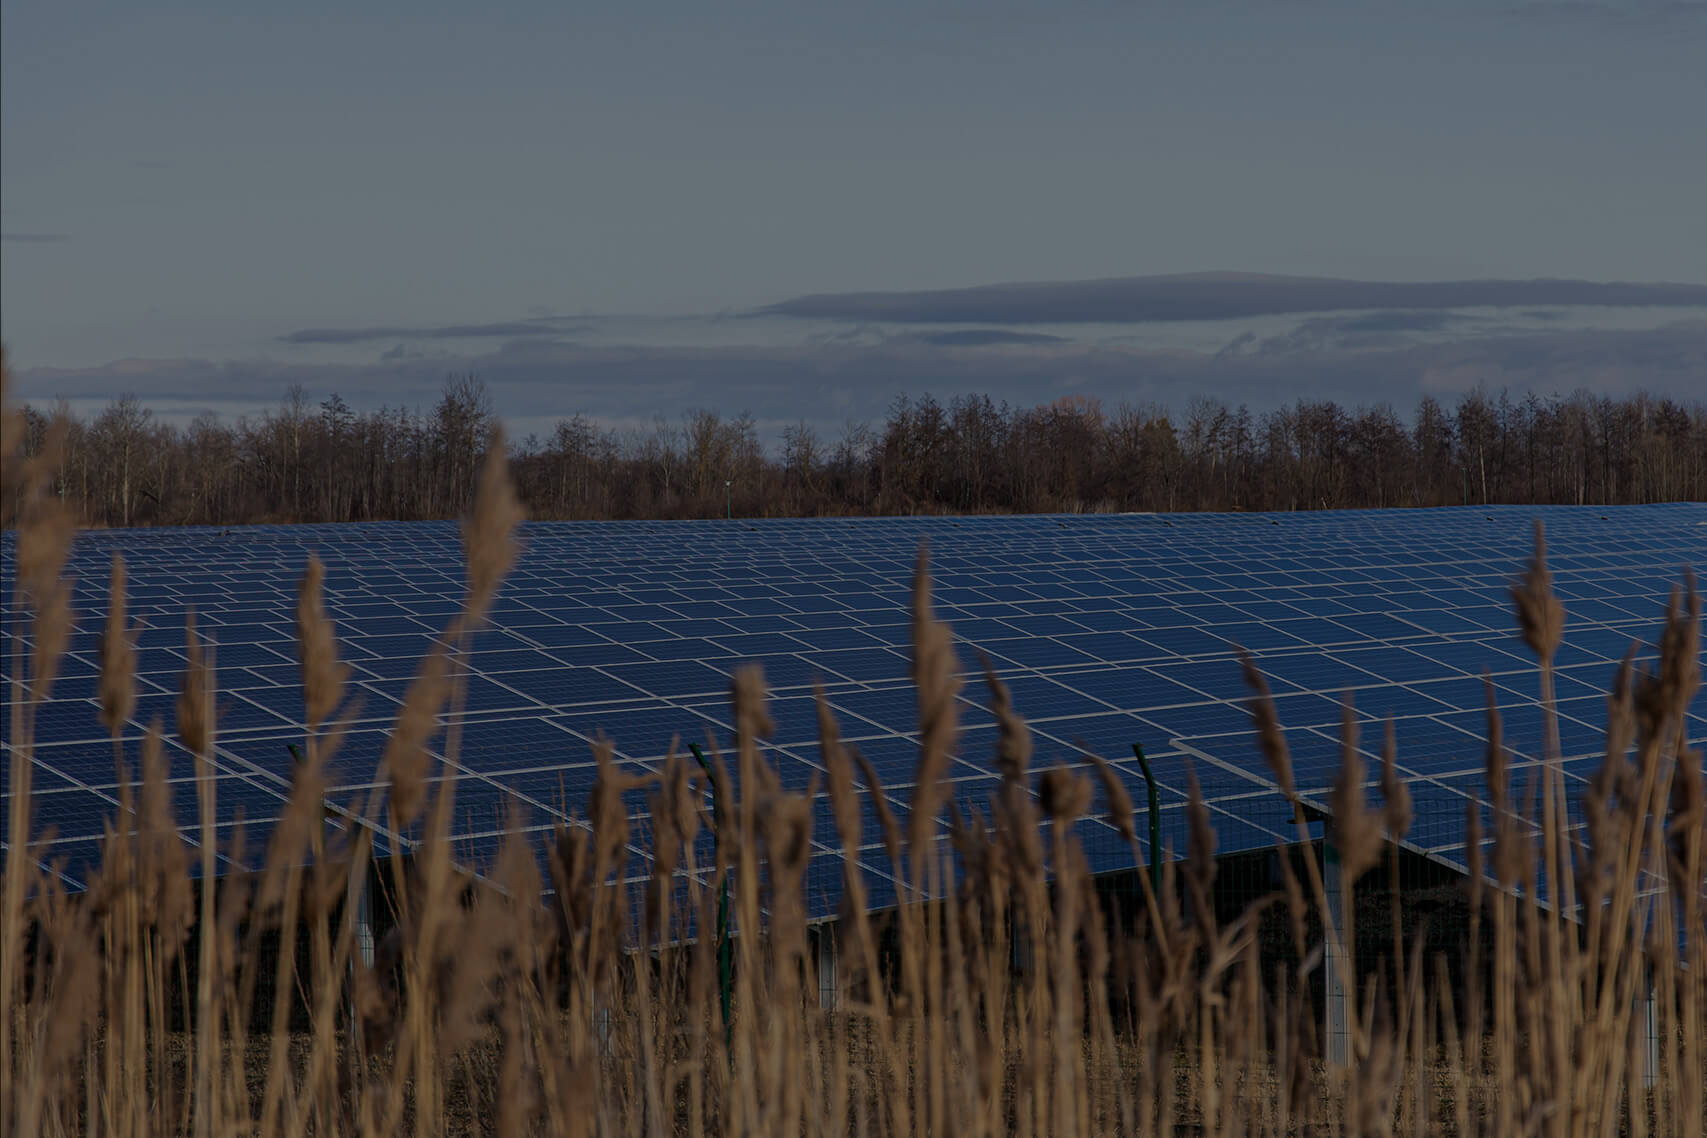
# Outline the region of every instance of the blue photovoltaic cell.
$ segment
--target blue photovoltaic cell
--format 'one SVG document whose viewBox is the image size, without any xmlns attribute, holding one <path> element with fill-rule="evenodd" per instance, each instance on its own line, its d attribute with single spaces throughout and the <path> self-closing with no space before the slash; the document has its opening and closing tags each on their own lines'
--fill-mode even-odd
<svg viewBox="0 0 1707 1138">
<path fill-rule="evenodd" d="M 889 648 L 871 648 L 802 654 L 808 665 L 822 673 L 826 682 L 841 680 L 851 682 L 888 681 L 906 667 L 906 657 Z"/>
<path fill-rule="evenodd" d="M 971 809 L 991 792 L 996 731 L 981 673 L 986 657 L 1031 725 L 1034 769 L 1103 754 L 1141 805 L 1145 793 L 1131 744 L 1143 744 L 1161 785 L 1163 843 L 1184 849 L 1187 770 L 1203 787 L 1224 852 L 1267 846 L 1296 832 L 1254 743 L 1237 649 L 1250 650 L 1273 690 L 1299 786 L 1320 805 L 1340 766 L 1341 693 L 1352 689 L 1362 753 L 1376 781 L 1388 717 L 1416 808 L 1413 847 L 1462 866 L 1465 810 L 1484 799 L 1485 671 L 1492 673 L 1517 787 L 1545 752 L 1538 666 L 1515 634 L 1509 589 L 1530 553 L 1533 520 L 1547 524 L 1551 568 L 1569 615 L 1555 674 L 1560 748 L 1573 788 L 1594 771 L 1605 728 L 1604 692 L 1630 643 L 1652 641 L 1680 567 L 1707 562 L 1707 505 L 1615 508 L 1494 508 L 1247 515 L 1126 515 L 533 524 L 524 529 L 525 551 L 471 648 L 452 661 L 468 678 L 454 754 L 442 729 L 431 738 L 436 778 L 456 779 L 458 850 L 476 863 L 494 853 L 507 797 L 518 796 L 539 828 L 584 812 L 595 774 L 592 742 L 605 732 L 630 771 L 655 770 L 674 741 L 730 744 L 729 678 L 745 662 L 760 663 L 773 692 L 768 753 L 792 790 L 821 775 L 813 684 L 823 684 L 845 739 L 869 759 L 903 820 L 918 757 L 916 697 L 910 684 L 911 576 L 920 542 L 931 544 L 934 606 L 955 632 L 963 730 L 951 770 L 954 800 Z M 461 607 L 461 535 L 453 523 L 93 531 L 79 536 L 71 567 L 79 618 L 51 700 L 34 710 L 35 837 L 52 825 L 60 836 L 45 852 L 71 888 L 85 887 L 103 823 L 118 807 L 113 741 L 97 719 L 99 641 L 111 553 L 127 558 L 131 611 L 147 623 L 138 649 L 139 702 L 121 732 L 119 763 L 134 778 L 145 728 L 158 715 L 179 818 L 195 822 L 196 767 L 173 737 L 186 612 L 193 608 L 220 667 L 220 733 L 212 764 L 223 841 L 241 813 L 251 862 L 290 790 L 291 752 L 306 736 L 294 637 L 296 583 L 311 552 L 327 564 L 326 601 L 351 671 L 353 725 L 325 771 L 335 803 L 370 793 L 390 725 L 424 654 Z M 845 864 L 822 801 L 809 880 L 814 914 L 835 912 Z M 894 884 L 869 803 L 858 865 L 874 906 L 893 902 Z M 1077 825 L 1096 870 L 1131 868 L 1134 853 L 1100 820 Z M 1691 742 L 1707 741 L 1707 694 L 1688 720 Z M 1 668 L 12 668 L 16 613 L 6 612 Z M 17 554 L 10 532 L 0 546 L 8 598 Z"/>
<path fill-rule="evenodd" d="M 909 729 L 917 723 L 917 695 L 911 687 L 887 687 L 836 693 L 829 700 L 833 708 L 857 719 L 843 721 L 844 737 L 854 738 L 875 733 L 890 733 Z"/>
</svg>

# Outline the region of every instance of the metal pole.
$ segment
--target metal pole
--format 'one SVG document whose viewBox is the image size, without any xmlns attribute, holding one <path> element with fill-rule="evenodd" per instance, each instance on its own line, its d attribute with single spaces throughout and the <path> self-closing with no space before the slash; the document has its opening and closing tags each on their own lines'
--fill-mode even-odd
<svg viewBox="0 0 1707 1138">
<path fill-rule="evenodd" d="M 1294 824 L 1322 824 L 1321 870 L 1327 910 L 1323 915 L 1324 937 L 1322 966 L 1324 993 L 1322 1029 L 1324 1058 L 1330 1065 L 1345 1067 L 1352 1059 L 1351 1032 L 1351 985 L 1355 984 L 1355 946 L 1343 942 L 1346 904 L 1355 904 L 1355 896 L 1347 896 L 1332 816 L 1318 807 L 1294 798 Z"/>
<path fill-rule="evenodd" d="M 1159 795 L 1153 773 L 1141 744 L 1134 742 L 1132 748 L 1147 784 L 1149 846 L 1149 870 L 1153 890 L 1159 899 L 1162 885 L 1162 866 L 1159 852 L 1160 846 Z"/>
<path fill-rule="evenodd" d="M 819 996 L 820 1007 L 826 1010 L 833 1010 L 839 1005 L 840 983 L 838 973 L 838 949 L 833 926 L 827 923 L 819 926 L 817 941 L 817 953 Z"/>
<path fill-rule="evenodd" d="M 727 479 L 725 483 L 726 489 L 726 519 L 732 520 L 732 481 Z"/>
<path fill-rule="evenodd" d="M 1345 904 L 1355 902 L 1346 897 L 1340 858 L 1333 831 L 1332 818 L 1324 820 L 1323 857 L 1323 881 L 1327 904 L 1324 919 L 1330 926 L 1324 937 L 1323 973 L 1324 979 L 1324 1056 L 1329 1064 L 1344 1067 L 1351 1061 L 1349 984 L 1354 982 L 1352 947 L 1343 942 Z"/>
<path fill-rule="evenodd" d="M 732 946 L 728 933 L 729 894 L 727 876 L 720 873 L 717 921 L 717 949 L 721 1014 L 725 1025 L 726 1048 L 732 1047 Z M 712 782 L 714 850 L 721 850 L 721 826 L 723 811 L 717 795 L 717 786 Z M 689 743 L 689 749 L 708 776 L 713 772 L 698 745 Z"/>
<path fill-rule="evenodd" d="M 360 880 L 350 882 L 352 888 L 346 895 L 350 905 L 343 919 L 353 922 L 355 946 L 349 965 L 349 986 L 346 1009 L 355 1045 L 360 1048 L 362 1038 L 355 999 L 355 977 L 357 964 L 369 968 L 374 966 L 376 942 L 371 892 L 371 869 L 365 872 Z M 332 818 L 334 812 L 322 802 L 321 837 L 315 844 L 315 855 L 318 860 L 324 849 L 324 830 L 326 822 Z M 294 742 L 287 742 L 286 747 L 297 767 L 301 767 L 306 760 Z"/>
<path fill-rule="evenodd" d="M 1661 1064 L 1661 1043 L 1660 1020 L 1653 964 L 1649 962 L 1643 966 L 1644 984 L 1636 991 L 1640 1006 L 1639 1013 L 1643 1034 L 1642 1061 L 1640 1075 L 1641 1087 L 1654 1088 L 1659 1080 Z"/>
</svg>

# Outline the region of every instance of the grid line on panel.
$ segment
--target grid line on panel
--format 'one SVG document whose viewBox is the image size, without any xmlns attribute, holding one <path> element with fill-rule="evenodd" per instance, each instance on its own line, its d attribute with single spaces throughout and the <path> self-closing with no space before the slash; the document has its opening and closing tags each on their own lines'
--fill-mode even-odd
<svg viewBox="0 0 1707 1138">
<path fill-rule="evenodd" d="M 461 779 L 484 812 L 512 792 L 535 810 L 555 810 L 552 786 L 580 795 L 590 786 L 593 741 L 605 730 L 631 773 L 650 773 L 675 737 L 709 730 L 726 739 L 728 677 L 748 660 L 763 665 L 777 704 L 776 752 L 794 783 L 816 771 L 814 685 L 822 682 L 848 740 L 870 754 L 887 786 L 906 790 L 916 758 L 908 599 L 916 547 L 930 541 L 936 605 L 959 641 L 966 744 L 956 766 L 960 793 L 986 786 L 990 729 L 979 652 L 1010 687 L 1042 755 L 1076 762 L 1080 746 L 1100 752 L 1136 780 L 1126 749 L 1142 741 L 1163 772 L 1166 801 L 1181 801 L 1189 762 L 1236 847 L 1273 836 L 1272 785 L 1255 747 L 1236 651 L 1247 649 L 1270 680 L 1303 787 L 1317 794 L 1337 770 L 1339 700 L 1351 691 L 1366 755 L 1378 755 L 1385 721 L 1395 723 L 1400 769 L 1442 809 L 1474 800 L 1488 672 L 1518 764 L 1541 755 L 1536 665 L 1516 637 L 1507 588 L 1528 556 L 1533 518 L 1546 522 L 1557 589 L 1570 614 L 1557 667 L 1561 750 L 1572 765 L 1590 761 L 1600 743 L 1605 684 L 1630 641 L 1654 635 L 1677 565 L 1707 561 L 1707 506 L 1359 511 L 1286 514 L 778 520 L 528 525 L 525 553 L 462 667 L 469 679 L 462 753 L 438 775 Z M 274 795 L 289 783 L 287 743 L 303 732 L 292 637 L 295 583 L 310 550 L 327 564 L 327 606 L 365 701 L 335 775 L 337 788 L 371 787 L 384 734 L 423 654 L 461 604 L 460 536 L 450 522 L 215 530 L 104 531 L 81 536 L 72 560 L 81 618 L 53 705 L 37 721 L 62 810 L 97 809 L 111 745 L 94 719 L 95 665 L 107 557 L 119 549 L 130 564 L 132 609 L 149 621 L 139 647 L 142 701 L 122 743 L 132 749 L 156 712 L 171 732 L 185 612 L 193 606 L 219 649 L 225 719 L 218 773 Z M 1462 847 L 1462 823 L 1440 821 L 1428 848 Z M 0 570 L 16 564 L 11 534 L 0 541 Z M 1707 736 L 1707 714 L 1695 713 L 1690 738 Z M 7 636 L 28 635 L 1 614 Z M 467 830 L 472 849 L 491 834 Z"/>
</svg>

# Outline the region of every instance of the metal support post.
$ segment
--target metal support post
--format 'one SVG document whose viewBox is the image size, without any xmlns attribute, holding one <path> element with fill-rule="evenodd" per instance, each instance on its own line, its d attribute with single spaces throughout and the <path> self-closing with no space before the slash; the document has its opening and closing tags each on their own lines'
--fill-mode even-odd
<svg viewBox="0 0 1707 1138">
<path fill-rule="evenodd" d="M 1644 1088 L 1652 1088 L 1658 1084 L 1661 1064 L 1660 1045 L 1660 1016 L 1655 981 L 1651 964 L 1644 969 L 1644 982 L 1638 990 L 1638 999 L 1640 1003 L 1638 1020 L 1639 1028 L 1643 1033 L 1641 1083 Z"/>
<path fill-rule="evenodd" d="M 1149 848 L 1149 871 L 1153 891 L 1159 899 L 1162 883 L 1162 868 L 1160 846 L 1159 794 L 1153 773 L 1141 744 L 1134 742 L 1132 748 L 1147 784 L 1147 801 Z"/>
<path fill-rule="evenodd" d="M 817 950 L 817 965 L 820 1008 L 833 1011 L 839 1003 L 838 950 L 834 926 L 827 923 L 819 926 L 816 940 Z"/>
<path fill-rule="evenodd" d="M 358 957 L 364 966 L 371 969 L 374 963 L 376 946 L 371 885 L 371 867 L 359 884 L 355 900 L 354 929 L 355 946 Z"/>
<path fill-rule="evenodd" d="M 1323 964 L 1324 992 L 1324 1014 L 1323 1025 L 1324 1057 L 1330 1065 L 1345 1066 L 1351 1059 L 1349 1008 L 1347 985 L 1351 978 L 1350 946 L 1343 943 L 1345 898 L 1340 858 L 1334 842 L 1331 818 L 1324 827 L 1323 854 L 1323 881 L 1328 911 L 1324 916 L 1329 931 L 1325 937 Z"/>
</svg>

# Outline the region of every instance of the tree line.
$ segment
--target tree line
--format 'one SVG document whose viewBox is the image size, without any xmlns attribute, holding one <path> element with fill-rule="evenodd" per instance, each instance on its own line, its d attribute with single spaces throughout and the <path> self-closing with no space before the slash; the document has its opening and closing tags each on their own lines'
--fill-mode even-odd
<svg viewBox="0 0 1707 1138">
<path fill-rule="evenodd" d="M 801 422 L 767 448 L 754 417 L 697 409 L 639 430 L 607 429 L 583 414 L 561 419 L 550 433 L 508 443 L 519 492 L 534 518 L 623 519 L 919 513 L 1272 510 L 1508 503 L 1608 504 L 1707 498 L 1707 404 L 1636 394 L 1623 399 L 1583 392 L 1553 399 L 1476 389 L 1449 403 L 1425 396 L 1407 420 L 1387 404 L 1348 410 L 1332 401 L 1306 399 L 1263 413 L 1198 396 L 1178 416 L 1157 405 L 1105 407 L 1077 395 L 1034 406 L 1016 406 L 981 396 L 897 398 L 882 423 L 852 422 L 831 438 Z M 431 519 L 461 515 L 496 418 L 490 394 L 478 377 L 456 376 L 430 410 L 354 410 L 336 393 L 317 403 L 293 386 L 274 410 L 228 422 L 207 414 L 182 427 L 163 422 L 129 394 L 88 419 L 26 407 L 26 450 L 39 447 L 55 416 L 64 421 L 65 457 L 57 488 L 89 524 L 113 526 Z"/>
</svg>

